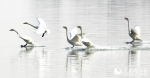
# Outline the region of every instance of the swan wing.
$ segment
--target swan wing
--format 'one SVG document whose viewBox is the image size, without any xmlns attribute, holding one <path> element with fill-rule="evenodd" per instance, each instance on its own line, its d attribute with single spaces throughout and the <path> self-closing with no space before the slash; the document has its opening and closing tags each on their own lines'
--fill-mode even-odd
<svg viewBox="0 0 150 78">
<path fill-rule="evenodd" d="M 140 27 L 136 25 L 134 28 L 135 31 L 138 36 L 140 36 Z"/>
<path fill-rule="evenodd" d="M 77 28 L 74 28 L 70 33 L 70 40 L 74 38 L 76 36 L 77 32 Z"/>
<path fill-rule="evenodd" d="M 135 27 L 131 29 L 131 33 L 134 35 L 140 36 L 140 27 L 139 26 L 135 26 Z"/>
<path fill-rule="evenodd" d="M 81 39 L 83 42 L 88 42 L 92 44 L 93 44 L 88 38 L 84 37 Z"/>
<path fill-rule="evenodd" d="M 36 31 L 37 34 L 40 34 L 45 32 L 45 29 L 43 27 L 39 27 Z"/>
<path fill-rule="evenodd" d="M 88 47 L 91 47 L 95 45 L 88 39 L 89 38 L 84 37 L 81 39 L 84 45 Z"/>
<path fill-rule="evenodd" d="M 19 37 L 22 38 L 26 43 L 31 44 L 35 44 L 32 40 L 32 38 L 25 36 L 21 36 L 23 37 Z"/>
<path fill-rule="evenodd" d="M 79 42 L 80 40 L 80 36 L 79 35 L 75 35 L 71 40 L 75 42 Z"/>
<path fill-rule="evenodd" d="M 42 27 L 46 29 L 47 27 L 47 26 L 43 19 L 41 18 L 37 18 L 37 19 L 39 23 L 39 27 Z"/>
<path fill-rule="evenodd" d="M 137 34 L 134 29 L 131 29 L 131 33 L 134 35 L 138 35 Z"/>
</svg>

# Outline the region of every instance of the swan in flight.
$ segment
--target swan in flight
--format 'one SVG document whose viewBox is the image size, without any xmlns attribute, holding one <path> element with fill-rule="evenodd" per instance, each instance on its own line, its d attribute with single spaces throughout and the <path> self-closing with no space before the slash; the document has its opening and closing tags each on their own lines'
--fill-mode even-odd
<svg viewBox="0 0 150 78">
<path fill-rule="evenodd" d="M 129 19 L 125 17 L 125 21 L 126 19 L 128 23 L 128 31 L 129 35 L 133 40 L 132 39 L 131 43 L 135 41 L 135 40 L 139 40 L 142 41 L 142 39 L 140 37 L 140 27 L 136 25 L 133 29 L 132 27 L 130 31 L 129 23 Z"/>
<path fill-rule="evenodd" d="M 92 47 L 94 47 L 94 44 L 88 39 L 84 36 L 82 36 L 82 27 L 80 26 L 76 26 L 80 29 L 81 33 L 81 40 L 83 44 L 89 48 Z"/>
<path fill-rule="evenodd" d="M 66 26 L 63 26 L 64 29 L 66 29 L 66 34 L 67 40 L 73 47 L 72 48 L 75 46 L 83 46 L 78 42 L 80 41 L 80 37 L 77 33 L 77 28 L 74 28 L 70 33 L 70 37 L 68 37 L 68 30 Z"/>
<path fill-rule="evenodd" d="M 31 38 L 30 38 L 26 36 L 21 36 L 16 30 L 12 29 L 9 30 L 12 31 L 13 31 L 17 33 L 18 37 L 19 37 L 25 41 L 27 43 L 25 45 L 21 45 L 21 47 L 26 47 L 28 43 L 29 44 L 34 44 L 34 43 Z"/>
<path fill-rule="evenodd" d="M 27 24 L 31 26 L 36 29 L 37 29 L 36 33 L 41 34 L 42 32 L 42 37 L 44 37 L 45 33 L 50 34 L 50 30 L 48 28 L 47 30 L 47 25 L 46 24 L 42 18 L 37 18 L 37 20 L 39 24 L 38 26 L 33 26 L 35 25 L 30 24 L 27 22 L 26 22 L 22 24 Z"/>
</svg>

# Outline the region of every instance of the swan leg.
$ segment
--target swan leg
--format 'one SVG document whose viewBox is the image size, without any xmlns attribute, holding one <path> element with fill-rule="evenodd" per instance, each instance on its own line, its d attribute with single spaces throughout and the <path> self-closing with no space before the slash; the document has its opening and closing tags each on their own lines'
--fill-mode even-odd
<svg viewBox="0 0 150 78">
<path fill-rule="evenodd" d="M 47 31 L 45 31 L 42 36 L 43 38 L 44 36 Z"/>
<path fill-rule="evenodd" d="M 21 48 L 25 46 L 23 45 L 21 45 Z"/>
<path fill-rule="evenodd" d="M 126 42 L 126 44 L 131 44 L 131 42 Z"/>
<path fill-rule="evenodd" d="M 130 43 L 132 44 L 135 40 L 132 40 Z"/>
<path fill-rule="evenodd" d="M 23 46 L 26 47 L 28 45 L 26 44 Z"/>
<path fill-rule="evenodd" d="M 133 40 L 130 42 L 126 42 L 126 44 L 131 44 L 135 41 Z"/>
<path fill-rule="evenodd" d="M 20 46 L 22 47 L 26 47 L 27 44 L 23 45 Z"/>
</svg>

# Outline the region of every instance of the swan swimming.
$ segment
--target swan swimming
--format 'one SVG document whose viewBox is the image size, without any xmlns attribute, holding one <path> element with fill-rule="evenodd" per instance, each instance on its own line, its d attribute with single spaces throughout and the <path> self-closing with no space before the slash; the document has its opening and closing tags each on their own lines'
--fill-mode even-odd
<svg viewBox="0 0 150 78">
<path fill-rule="evenodd" d="M 41 34 L 42 32 L 42 37 L 44 37 L 45 33 L 50 34 L 50 30 L 48 28 L 47 30 L 47 25 L 46 24 L 42 18 L 37 18 L 37 20 L 39 24 L 38 26 L 35 26 L 26 22 L 22 24 L 27 24 L 31 26 L 36 29 L 37 29 L 36 33 Z"/>
<path fill-rule="evenodd" d="M 81 32 L 81 40 L 84 45 L 89 48 L 92 47 L 94 47 L 94 44 L 88 39 L 84 36 L 82 36 L 82 27 L 81 26 L 77 26 L 77 28 L 79 28 Z"/>
<path fill-rule="evenodd" d="M 70 33 L 70 37 L 68 37 L 68 30 L 66 26 L 63 26 L 64 29 L 66 29 L 66 34 L 67 40 L 73 47 L 72 48 L 75 46 L 83 46 L 79 43 L 80 41 L 80 37 L 77 33 L 77 28 L 74 28 Z"/>
<path fill-rule="evenodd" d="M 138 40 L 142 41 L 142 39 L 140 37 L 140 27 L 136 25 L 133 29 L 132 27 L 130 31 L 129 23 L 129 19 L 125 17 L 125 21 L 126 19 L 128 23 L 128 31 L 129 35 L 133 40 L 129 43 L 135 42 L 133 41 Z"/>
<path fill-rule="evenodd" d="M 18 37 L 19 37 L 25 41 L 27 43 L 25 45 L 21 45 L 21 47 L 26 47 L 28 43 L 29 44 L 34 44 L 34 43 L 31 38 L 30 38 L 26 36 L 21 36 L 16 30 L 12 29 L 9 30 L 12 31 L 13 31 L 17 33 Z"/>
</svg>

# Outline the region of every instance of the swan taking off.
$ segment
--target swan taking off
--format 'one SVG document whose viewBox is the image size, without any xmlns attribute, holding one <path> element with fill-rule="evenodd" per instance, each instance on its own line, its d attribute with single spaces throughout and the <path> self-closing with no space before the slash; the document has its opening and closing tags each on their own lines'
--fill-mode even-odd
<svg viewBox="0 0 150 78">
<path fill-rule="evenodd" d="M 72 48 L 75 46 L 83 46 L 78 42 L 80 41 L 80 37 L 77 33 L 77 28 L 74 28 L 70 33 L 70 37 L 68 37 L 68 30 L 66 26 L 63 26 L 64 29 L 66 29 L 66 34 L 67 40 L 73 47 Z"/>
<path fill-rule="evenodd" d="M 22 24 L 27 24 L 35 28 L 36 29 L 37 29 L 36 33 L 41 34 L 42 32 L 42 37 L 44 37 L 45 33 L 50 34 L 50 30 L 48 28 L 47 30 L 47 25 L 46 24 L 42 18 L 37 18 L 37 20 L 39 24 L 38 26 L 35 26 L 28 23 L 26 22 Z"/>
<path fill-rule="evenodd" d="M 81 31 L 81 39 L 83 44 L 89 48 L 92 47 L 94 47 L 94 44 L 88 39 L 84 36 L 82 36 L 82 27 L 81 26 L 77 26 Z"/>
<path fill-rule="evenodd" d="M 19 37 L 25 41 L 27 43 L 25 45 L 21 45 L 21 47 L 26 47 L 28 43 L 29 44 L 34 44 L 34 43 L 31 38 L 30 38 L 26 36 L 21 36 L 16 30 L 12 29 L 9 30 L 12 31 L 13 31 L 17 33 L 18 37 Z"/>
<path fill-rule="evenodd" d="M 130 31 L 129 23 L 129 19 L 125 17 L 125 21 L 126 19 L 128 23 L 128 31 L 129 35 L 133 40 L 132 39 L 131 43 L 135 41 L 135 40 L 139 40 L 142 41 L 142 39 L 140 37 L 140 27 L 136 25 L 133 29 L 132 27 Z"/>
</svg>

